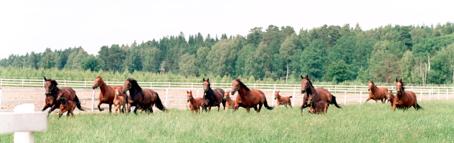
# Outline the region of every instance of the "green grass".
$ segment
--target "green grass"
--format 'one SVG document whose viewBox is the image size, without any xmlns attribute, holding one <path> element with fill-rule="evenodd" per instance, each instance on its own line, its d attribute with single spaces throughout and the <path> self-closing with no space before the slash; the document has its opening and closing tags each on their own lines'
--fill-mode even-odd
<svg viewBox="0 0 454 143">
<path fill-rule="evenodd" d="M 50 116 L 48 132 L 42 133 L 37 133 L 35 138 L 37 142 L 51 143 L 56 142 L 88 142 L 92 143 L 103 142 L 216 142 L 336 142 L 454 142 L 454 102 L 443 101 L 421 102 L 424 110 L 418 111 L 411 109 L 407 111 L 398 111 L 392 112 L 388 104 L 374 104 L 352 105 L 346 106 L 342 109 L 330 108 L 327 115 L 311 115 L 305 112 L 302 116 L 297 108 L 291 109 L 280 108 L 271 111 L 265 110 L 258 114 L 254 112 L 246 113 L 243 108 L 238 112 L 227 111 L 193 114 L 187 111 L 172 110 L 167 113 L 157 112 L 151 115 L 141 114 L 137 116 L 132 114 L 128 115 L 88 114 L 78 115 L 74 118 L 65 118 L 59 119 L 54 115 Z M 1 135 L 0 142 L 11 142 L 12 135 Z"/>
</svg>

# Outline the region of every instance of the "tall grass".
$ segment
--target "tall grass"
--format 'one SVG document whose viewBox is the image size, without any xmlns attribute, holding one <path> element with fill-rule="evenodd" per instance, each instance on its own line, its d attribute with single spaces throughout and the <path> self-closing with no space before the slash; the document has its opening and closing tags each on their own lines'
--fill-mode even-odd
<svg viewBox="0 0 454 143">
<path fill-rule="evenodd" d="M 144 114 L 136 115 L 80 114 L 73 118 L 66 118 L 58 119 L 54 114 L 50 118 L 48 132 L 35 134 L 37 142 L 89 142 L 93 143 L 102 142 L 220 142 L 340 142 L 454 142 L 454 126 L 452 122 L 454 118 L 454 102 L 445 101 L 441 102 L 433 101 L 431 102 L 421 102 L 425 110 L 416 111 L 412 109 L 405 111 L 398 111 L 392 112 L 388 104 L 375 104 L 349 105 L 341 109 L 330 108 L 327 115 L 310 115 L 306 113 L 302 115 L 297 108 L 292 109 L 278 108 L 271 111 L 265 110 L 260 113 L 246 113 L 243 109 L 238 112 L 227 111 L 193 114 L 187 111 L 172 110 L 168 113 L 156 112 L 151 115 Z M 1 141 L 11 142 L 11 136 L 0 136 Z"/>
</svg>

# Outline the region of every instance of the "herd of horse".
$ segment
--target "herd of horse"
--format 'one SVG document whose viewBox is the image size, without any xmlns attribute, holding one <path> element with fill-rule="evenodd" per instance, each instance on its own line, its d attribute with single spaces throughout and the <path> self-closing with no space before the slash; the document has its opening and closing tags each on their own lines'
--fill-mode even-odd
<svg viewBox="0 0 454 143">
<path fill-rule="evenodd" d="M 211 111 L 211 107 L 217 107 L 218 112 L 222 105 L 224 110 L 231 109 L 235 112 L 240 107 L 245 108 L 248 113 L 252 107 L 257 113 L 264 107 L 269 110 L 275 108 L 269 105 L 264 92 L 258 89 L 249 88 L 239 79 L 232 80 L 231 89 L 227 92 L 220 88 L 213 89 L 209 79 L 203 78 L 203 96 L 195 98 L 191 90 L 186 91 L 188 108 L 191 112 Z M 149 113 L 153 113 L 153 106 L 164 112 L 167 111 L 160 98 L 158 93 L 151 89 L 145 89 L 141 87 L 135 79 L 129 78 L 125 80 L 123 86 L 112 86 L 105 83 L 101 76 L 97 76 L 94 81 L 92 88 L 95 89 L 99 88 L 100 90 L 98 107 L 99 111 L 103 111 L 100 104 L 108 104 L 110 114 L 114 105 L 114 112 L 127 113 L 131 112 L 131 108 L 135 107 L 133 111 L 136 115 L 138 110 Z M 60 117 L 66 112 L 68 116 L 74 116 L 73 112 L 77 106 L 79 110 L 84 111 L 80 101 L 76 94 L 75 90 L 69 87 L 58 87 L 57 81 L 44 77 L 45 99 L 45 104 L 42 110 L 43 112 L 50 107 L 49 114 L 53 111 L 58 108 Z M 395 85 L 397 94 L 395 95 L 385 87 L 379 87 L 372 81 L 368 81 L 368 86 L 369 96 L 366 102 L 370 100 L 381 101 L 382 103 L 389 102 L 391 106 L 392 110 L 401 109 L 406 109 L 413 107 L 417 110 L 422 108 L 417 102 L 416 96 L 414 92 L 405 90 L 404 82 L 400 79 L 396 79 Z M 301 77 L 301 94 L 303 94 L 303 101 L 301 107 L 301 113 L 307 107 L 309 113 L 318 114 L 322 114 L 327 113 L 329 105 L 333 105 L 338 108 L 342 108 L 338 104 L 334 95 L 326 89 L 321 87 L 315 88 L 308 75 Z M 275 98 L 277 106 L 281 105 L 292 108 L 291 96 L 287 96 L 281 95 L 279 91 L 275 91 Z M 230 97 L 236 95 L 235 100 Z"/>
</svg>

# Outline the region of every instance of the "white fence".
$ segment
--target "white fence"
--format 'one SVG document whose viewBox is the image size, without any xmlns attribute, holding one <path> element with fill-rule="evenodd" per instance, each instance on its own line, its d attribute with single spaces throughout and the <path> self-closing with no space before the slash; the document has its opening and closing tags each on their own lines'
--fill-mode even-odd
<svg viewBox="0 0 454 143">
<path fill-rule="evenodd" d="M 161 98 L 166 106 L 172 108 L 178 108 L 185 107 L 186 103 L 185 104 L 186 97 L 184 92 L 189 89 L 194 90 L 196 95 L 202 95 L 202 82 L 198 83 L 182 82 L 139 82 L 142 87 L 154 89 L 160 94 Z M 350 104 L 361 103 L 365 101 L 368 95 L 368 92 L 366 84 L 362 85 L 313 85 L 317 87 L 323 87 L 329 90 L 336 96 L 339 103 L 344 104 Z M 406 89 L 413 91 L 417 94 L 419 101 L 430 100 L 445 100 L 454 99 L 454 87 L 446 86 L 436 86 L 433 85 L 429 86 L 406 86 Z M 267 96 L 269 102 L 274 100 L 274 91 L 278 90 L 285 95 L 291 95 L 295 98 L 292 98 L 294 105 L 299 105 L 302 100 L 300 94 L 300 84 L 267 84 L 245 83 L 248 87 L 257 88 L 263 90 Z M 60 87 L 72 87 L 86 92 L 82 93 L 87 95 L 82 95 L 81 100 L 92 103 L 89 105 L 84 106 L 93 109 L 97 102 L 97 97 L 93 96 L 94 92 L 90 90 L 94 82 L 91 81 L 56 80 L 58 81 Z M 43 80 L 35 79 L 0 79 L 0 88 L 19 87 L 34 87 L 42 89 L 44 82 Z M 229 91 L 231 83 L 212 83 L 212 88 L 222 88 Z M 124 81 L 106 81 L 107 84 L 112 85 L 122 85 Z M 389 89 L 394 90 L 395 86 L 387 86 Z M 12 101 L 4 98 L 3 98 L 3 102 Z M 99 89 L 95 91 L 99 94 Z M 0 95 L 0 101 L 2 98 L 0 93 Z M 78 91 L 78 96 L 81 96 Z M 275 103 L 271 102 L 272 106 Z"/>
<path fill-rule="evenodd" d="M 0 112 L 0 134 L 14 133 L 14 143 L 33 143 L 34 141 L 33 132 L 43 132 L 47 130 L 47 113 L 43 112 L 35 112 L 35 108 L 34 104 L 22 104 L 15 107 L 14 112 Z"/>
</svg>

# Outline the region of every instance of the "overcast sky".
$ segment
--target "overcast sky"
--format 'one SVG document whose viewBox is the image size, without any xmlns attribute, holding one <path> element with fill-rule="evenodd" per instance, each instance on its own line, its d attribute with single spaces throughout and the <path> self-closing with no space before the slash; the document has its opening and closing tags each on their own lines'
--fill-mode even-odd
<svg viewBox="0 0 454 143">
<path fill-rule="evenodd" d="M 278 0 L 178 0 L 147 1 L 135 0 L 78 0 L 74 1 L 56 0 L 0 0 L 0 58 L 4 58 L 11 54 L 24 54 L 31 51 L 42 52 L 45 48 L 58 49 L 64 49 L 70 47 L 81 46 L 91 54 L 96 54 L 102 45 L 121 44 L 129 44 L 135 41 L 139 42 L 154 39 L 158 39 L 164 36 L 177 35 L 182 32 L 186 35 L 195 34 L 200 31 L 203 35 L 210 34 L 214 36 L 224 33 L 231 35 L 245 35 L 252 27 L 266 27 L 271 24 L 278 26 L 292 26 L 298 31 L 301 27 L 308 28 L 318 27 L 324 24 L 333 25 L 340 25 L 349 24 L 353 26 L 358 23 L 364 30 L 390 24 L 409 25 L 435 25 L 441 23 L 454 22 L 454 5 L 453 0 L 323 0 L 298 0 L 294 1 Z"/>
</svg>

